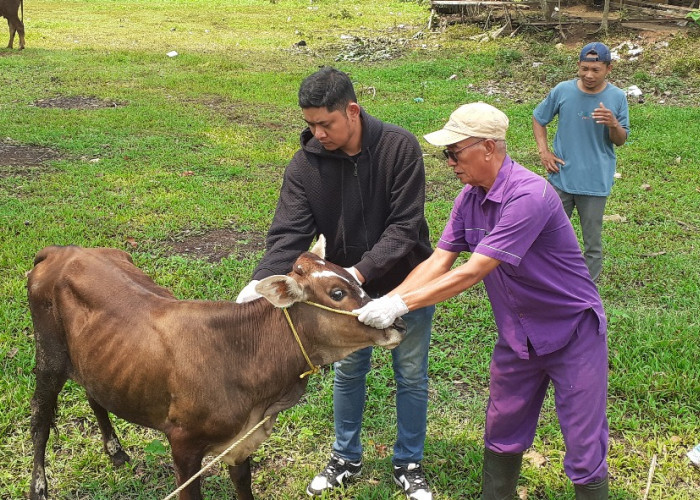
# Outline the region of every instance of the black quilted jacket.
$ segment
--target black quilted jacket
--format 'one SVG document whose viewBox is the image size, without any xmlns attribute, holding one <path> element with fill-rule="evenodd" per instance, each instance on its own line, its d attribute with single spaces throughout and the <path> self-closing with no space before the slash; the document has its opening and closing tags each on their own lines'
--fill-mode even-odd
<svg viewBox="0 0 700 500">
<path fill-rule="evenodd" d="M 363 288 L 373 297 L 385 294 L 400 283 L 413 268 L 431 254 L 428 227 L 424 216 L 425 174 L 421 149 L 415 137 L 404 129 L 378 120 L 362 110 L 362 150 L 359 156 L 351 157 L 341 151 L 326 151 L 307 127 L 301 134 L 301 148 L 295 155 L 286 169 L 276 212 L 267 236 L 267 251 L 254 272 L 253 279 L 260 279 L 275 274 L 287 274 L 298 254 L 309 249 L 314 237 L 322 233 L 327 238 L 326 259 L 344 267 L 355 266 L 367 280 Z"/>
</svg>

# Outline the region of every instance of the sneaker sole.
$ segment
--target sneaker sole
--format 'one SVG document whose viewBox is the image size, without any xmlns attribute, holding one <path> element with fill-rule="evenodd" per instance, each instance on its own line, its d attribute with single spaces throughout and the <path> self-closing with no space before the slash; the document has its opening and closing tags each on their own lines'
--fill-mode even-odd
<svg viewBox="0 0 700 500">
<path fill-rule="evenodd" d="M 307 495 L 312 497 L 315 496 L 321 496 L 324 492 L 329 491 L 335 490 L 340 488 L 344 488 L 348 482 L 350 482 L 361 475 L 361 471 L 356 472 L 358 473 L 351 474 L 345 477 L 341 483 L 337 486 L 335 486 L 321 490 L 317 492 L 312 491 L 308 486 L 306 492 Z"/>
<path fill-rule="evenodd" d="M 396 485 L 400 487 L 406 498 L 410 498 L 409 497 L 404 488 L 404 484 L 397 478 L 394 476 L 393 478 Z"/>
</svg>

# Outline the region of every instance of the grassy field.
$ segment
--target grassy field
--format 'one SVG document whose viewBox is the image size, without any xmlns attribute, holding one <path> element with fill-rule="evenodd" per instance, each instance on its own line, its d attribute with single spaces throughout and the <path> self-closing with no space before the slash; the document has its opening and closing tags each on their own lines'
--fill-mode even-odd
<svg viewBox="0 0 700 500">
<path fill-rule="evenodd" d="M 574 76 L 577 39 L 558 49 L 551 33 L 526 33 L 482 43 L 469 38 L 480 33 L 477 26 L 453 25 L 429 33 L 427 3 L 405 1 L 291 0 L 32 0 L 25 3 L 26 50 L 0 49 L 0 380 L 0 499 L 22 499 L 29 488 L 32 459 L 28 406 L 33 389 L 33 332 L 26 301 L 25 276 L 37 251 L 52 243 L 128 249 L 140 267 L 181 298 L 232 299 L 250 277 L 272 216 L 284 167 L 296 149 L 303 124 L 295 99 L 300 80 L 321 65 L 332 64 L 352 74 L 362 104 L 370 113 L 422 135 L 439 127 L 458 104 L 481 99 L 499 106 L 510 116 L 509 151 L 517 161 L 541 173 L 530 125 L 531 110 L 556 82 Z M 636 33 L 616 32 L 603 39 L 612 46 L 629 39 L 646 48 L 639 61 L 622 60 L 613 71 L 613 81 L 622 87 L 636 83 L 645 93 L 645 103 L 631 102 L 632 136 L 618 152 L 620 174 L 607 207 L 604 234 L 606 258 L 600 289 L 608 313 L 610 354 L 611 498 L 643 499 L 650 475 L 649 499 L 691 499 L 700 497 L 700 470 L 692 468 L 684 453 L 700 440 L 700 264 L 700 155 L 698 98 L 700 39 L 697 29 L 662 38 L 636 38 Z M 478 498 L 489 357 L 496 333 L 485 291 L 481 286 L 438 306 L 431 349 L 429 426 L 424 465 L 438 499 Z M 49 490 L 60 499 L 161 499 L 176 487 L 165 436 L 113 418 L 133 461 L 115 470 L 101 450 L 99 433 L 81 387 L 69 382 L 59 399 L 58 432 L 52 433 L 47 454 Z M 313 378 L 301 403 L 281 415 L 272 437 L 254 455 L 254 493 L 265 499 L 302 499 L 305 485 L 326 462 L 333 437 L 330 369 Z M 390 474 L 390 455 L 395 433 L 393 382 L 387 351 L 376 351 L 364 424 L 365 466 L 361 480 L 330 498 L 399 499 Z M 550 394 L 545 404 L 537 439 L 522 469 L 521 497 L 531 499 L 573 499 L 573 490 L 562 470 L 563 446 Z M 428 183 L 427 213 L 434 242 L 447 219 L 452 200 L 461 187 L 436 150 L 424 142 Z M 217 466 L 203 484 L 206 499 L 233 496 L 227 473 Z"/>
</svg>

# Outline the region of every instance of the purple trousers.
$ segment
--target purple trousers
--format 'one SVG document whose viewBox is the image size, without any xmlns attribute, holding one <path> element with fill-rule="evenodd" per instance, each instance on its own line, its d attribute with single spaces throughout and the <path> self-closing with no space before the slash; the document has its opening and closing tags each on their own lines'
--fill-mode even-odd
<svg viewBox="0 0 700 500">
<path fill-rule="evenodd" d="M 564 463 L 565 472 L 574 484 L 587 484 L 604 478 L 607 474 L 608 426 L 606 414 L 608 359 L 606 334 L 598 334 L 598 319 L 591 310 L 584 314 L 568 344 L 554 353 L 538 356 L 530 348 L 530 359 L 521 359 L 504 343 L 499 340 L 494 350 L 490 367 L 490 394 L 486 412 L 485 447 L 495 453 L 520 454 L 532 445 L 540 411 L 550 380 L 554 387 L 555 405 L 566 448 Z"/>
</svg>

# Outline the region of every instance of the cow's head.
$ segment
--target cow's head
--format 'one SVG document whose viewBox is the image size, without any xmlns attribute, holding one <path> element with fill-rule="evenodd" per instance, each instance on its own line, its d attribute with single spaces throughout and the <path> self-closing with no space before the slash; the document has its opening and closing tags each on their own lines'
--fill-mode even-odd
<svg viewBox="0 0 700 500">
<path fill-rule="evenodd" d="M 344 268 L 325 260 L 325 238 L 321 235 L 312 249 L 302 254 L 293 265 L 293 270 L 287 275 L 275 275 L 261 280 L 256 287 L 256 291 L 277 307 L 288 307 L 296 303 L 312 302 L 330 308 L 345 311 L 351 311 L 361 307 L 371 299 Z M 405 323 L 400 319 L 388 329 L 380 330 L 364 325 L 356 317 L 327 311 L 310 305 L 304 305 L 303 312 L 305 319 L 317 322 L 318 326 L 315 333 L 314 343 L 318 346 L 326 345 L 333 348 L 333 354 L 323 355 L 323 363 L 329 363 L 338 359 L 338 347 L 346 355 L 362 347 L 373 345 L 377 345 L 393 348 L 401 341 L 405 333 Z"/>
</svg>

